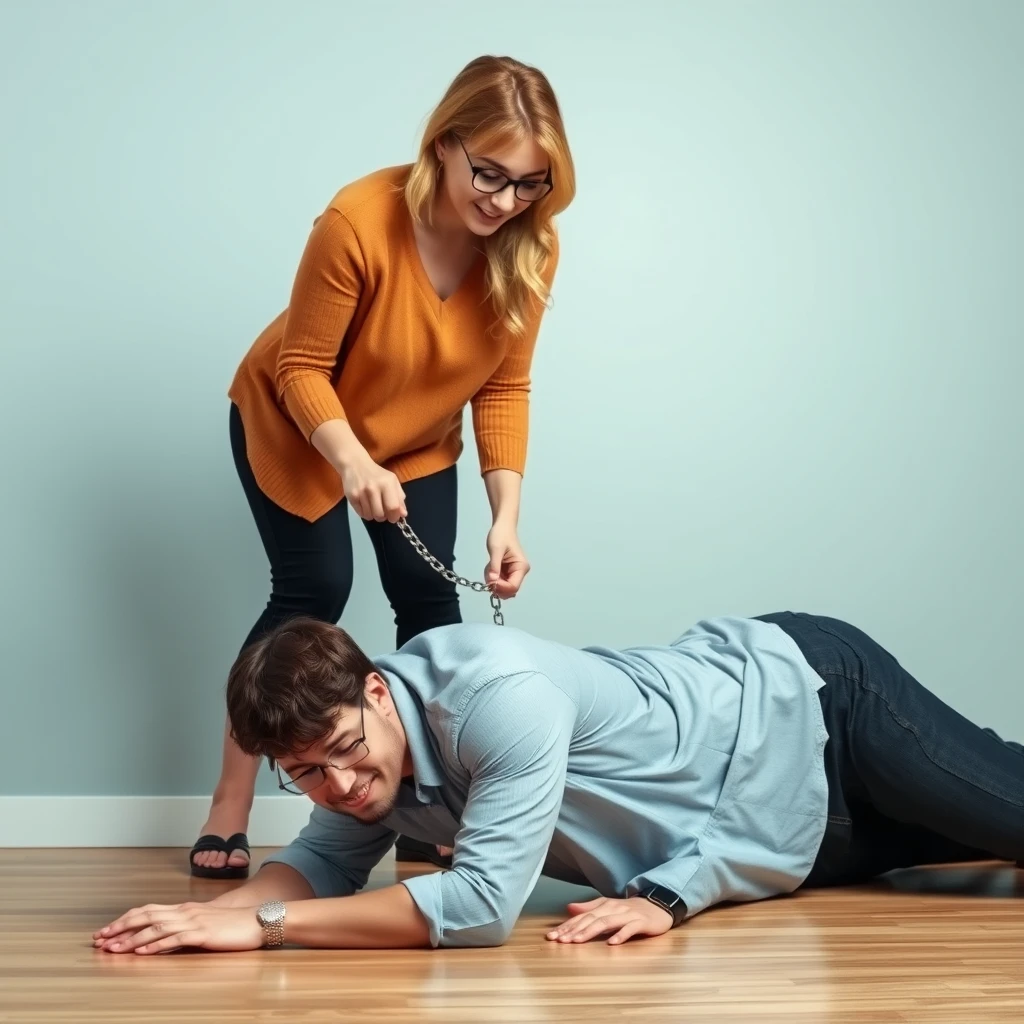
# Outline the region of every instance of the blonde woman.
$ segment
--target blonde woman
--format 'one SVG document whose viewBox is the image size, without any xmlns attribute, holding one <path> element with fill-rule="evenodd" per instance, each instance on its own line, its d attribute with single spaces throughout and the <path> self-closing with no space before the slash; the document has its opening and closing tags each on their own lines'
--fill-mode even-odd
<svg viewBox="0 0 1024 1024">
<path fill-rule="evenodd" d="M 271 597 L 242 648 L 284 620 L 303 615 L 336 623 L 348 602 L 353 574 L 348 505 L 364 520 L 375 550 L 382 586 L 394 612 L 398 646 L 427 629 L 462 621 L 456 588 L 425 563 L 394 524 L 403 516 L 430 551 L 451 568 L 456 538 L 456 465 L 463 448 L 460 424 L 469 404 L 491 516 L 484 581 L 500 599 L 516 595 L 530 567 L 517 535 L 521 481 L 526 459 L 531 361 L 559 256 L 552 218 L 568 206 L 575 193 L 574 167 L 555 94 L 542 72 L 510 58 L 486 56 L 474 60 L 457 75 L 429 120 L 415 164 L 382 169 L 342 188 L 315 222 L 298 268 L 288 307 L 262 333 L 244 358 L 230 387 L 230 439 L 235 463 L 271 567 Z M 208 818 L 189 857 L 193 875 L 240 879 L 248 874 L 247 824 L 259 761 L 240 752 L 226 728 L 222 769 Z M 438 860 L 434 849 L 400 837 L 399 858 Z"/>
</svg>

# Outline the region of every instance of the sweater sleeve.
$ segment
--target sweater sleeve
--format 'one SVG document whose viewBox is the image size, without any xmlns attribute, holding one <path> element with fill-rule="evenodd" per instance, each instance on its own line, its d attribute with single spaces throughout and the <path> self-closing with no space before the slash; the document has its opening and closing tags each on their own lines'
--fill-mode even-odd
<svg viewBox="0 0 1024 1024">
<path fill-rule="evenodd" d="M 294 282 L 286 318 L 275 378 L 278 397 L 307 440 L 322 422 L 347 418 L 332 381 L 342 342 L 363 289 L 365 274 L 363 255 L 351 224 L 340 212 L 329 208 L 315 223 L 306 245 Z"/>
<path fill-rule="evenodd" d="M 514 337 L 502 362 L 472 400 L 473 423 L 482 474 L 497 469 L 509 469 L 523 475 L 526 461 L 529 419 L 529 395 L 531 384 L 531 365 L 545 306 L 536 299 L 522 334 Z M 557 235 L 542 277 L 547 287 L 551 288 L 559 257 Z"/>
</svg>

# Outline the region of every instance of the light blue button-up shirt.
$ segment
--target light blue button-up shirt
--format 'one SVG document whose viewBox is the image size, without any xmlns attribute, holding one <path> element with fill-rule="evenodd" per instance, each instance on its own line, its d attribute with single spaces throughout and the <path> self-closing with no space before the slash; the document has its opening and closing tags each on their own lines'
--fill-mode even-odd
<svg viewBox="0 0 1024 1024">
<path fill-rule="evenodd" d="M 808 876 L 824 833 L 828 813 L 823 751 L 827 736 L 816 691 L 822 684 L 790 637 L 775 625 L 741 617 L 701 621 L 672 644 L 625 649 L 571 648 L 506 627 L 470 623 L 431 630 L 375 663 L 388 682 L 407 737 L 415 777 L 402 785 L 397 806 L 386 820 L 373 826 L 316 806 L 298 838 L 266 861 L 286 863 L 305 876 L 318 898 L 356 893 L 399 834 L 455 848 L 452 868 L 403 881 L 427 921 L 433 946 L 493 946 L 505 941 L 540 874 L 591 887 L 607 897 L 628 897 L 655 883 L 680 895 L 690 916 L 719 902 L 753 900 L 793 891 Z"/>
</svg>

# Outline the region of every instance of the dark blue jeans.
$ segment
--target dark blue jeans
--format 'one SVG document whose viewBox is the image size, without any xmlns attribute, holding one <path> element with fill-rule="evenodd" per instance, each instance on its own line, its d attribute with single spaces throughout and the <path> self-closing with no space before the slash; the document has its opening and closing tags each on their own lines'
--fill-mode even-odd
<svg viewBox="0 0 1024 1024">
<path fill-rule="evenodd" d="M 818 691 L 829 737 L 825 750 L 825 767 L 830 791 L 826 834 L 806 886 L 836 885 L 863 881 L 893 869 L 918 865 L 984 860 L 1024 861 L 1024 748 L 968 721 L 916 681 L 891 654 L 859 629 L 838 620 L 801 613 L 783 612 L 757 617 L 776 624 L 792 637 L 811 666 L 826 684 Z"/>
</svg>

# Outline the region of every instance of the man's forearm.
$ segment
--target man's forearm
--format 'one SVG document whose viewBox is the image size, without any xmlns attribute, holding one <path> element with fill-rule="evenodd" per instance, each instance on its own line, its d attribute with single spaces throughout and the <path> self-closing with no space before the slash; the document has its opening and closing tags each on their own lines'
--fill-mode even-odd
<svg viewBox="0 0 1024 1024">
<path fill-rule="evenodd" d="M 299 872 L 287 865 L 279 863 L 271 863 L 262 867 L 254 877 L 244 885 L 223 894 L 210 901 L 210 905 L 227 909 L 249 907 L 257 907 L 268 900 L 279 900 L 283 902 L 312 900 L 314 896 L 313 890 L 305 879 Z"/>
<path fill-rule="evenodd" d="M 284 944 L 316 948 L 417 948 L 431 946 L 428 924 L 404 885 L 396 884 L 388 887 L 339 898 L 310 899 L 287 903 L 284 927 Z"/>
</svg>

